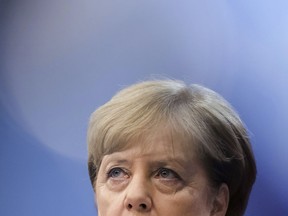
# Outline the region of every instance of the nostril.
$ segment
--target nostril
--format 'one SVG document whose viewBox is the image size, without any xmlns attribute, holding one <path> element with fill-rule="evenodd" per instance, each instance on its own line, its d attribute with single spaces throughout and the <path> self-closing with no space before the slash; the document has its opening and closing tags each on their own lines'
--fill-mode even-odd
<svg viewBox="0 0 288 216">
<path fill-rule="evenodd" d="M 147 208 L 147 205 L 143 203 L 139 205 L 140 208 L 144 210 Z"/>
<path fill-rule="evenodd" d="M 139 210 L 146 210 L 147 209 L 147 205 L 145 203 L 141 203 L 140 205 L 139 203 Z M 132 204 L 128 204 L 127 208 L 128 206 L 128 209 L 132 209 L 133 207 L 133 205 Z"/>
</svg>

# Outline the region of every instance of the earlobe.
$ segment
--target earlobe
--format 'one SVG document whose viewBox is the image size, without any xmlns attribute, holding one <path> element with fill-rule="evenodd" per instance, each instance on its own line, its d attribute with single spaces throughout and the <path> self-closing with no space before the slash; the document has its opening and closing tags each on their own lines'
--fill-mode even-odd
<svg viewBox="0 0 288 216">
<path fill-rule="evenodd" d="M 218 190 L 218 191 L 213 202 L 213 208 L 211 214 L 211 216 L 225 216 L 226 214 L 229 202 L 229 189 L 227 185 L 228 184 L 222 183 Z"/>
</svg>

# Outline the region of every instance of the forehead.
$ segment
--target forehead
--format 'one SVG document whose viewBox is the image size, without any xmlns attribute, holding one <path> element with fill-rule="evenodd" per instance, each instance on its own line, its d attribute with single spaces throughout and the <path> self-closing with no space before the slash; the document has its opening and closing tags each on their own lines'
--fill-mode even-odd
<svg viewBox="0 0 288 216">
<path fill-rule="evenodd" d="M 169 159 L 186 160 L 195 159 L 196 155 L 196 146 L 192 139 L 189 139 L 188 137 L 174 131 L 167 127 L 159 127 L 150 131 L 142 134 L 140 136 L 136 136 L 125 142 L 127 143 L 119 143 L 119 147 L 109 154 L 120 153 L 128 150 L 133 148 L 134 153 L 132 154 L 137 154 L 142 157 L 149 156 L 153 155 L 157 157 L 169 160 Z M 120 155 L 122 154 L 115 154 Z"/>
</svg>

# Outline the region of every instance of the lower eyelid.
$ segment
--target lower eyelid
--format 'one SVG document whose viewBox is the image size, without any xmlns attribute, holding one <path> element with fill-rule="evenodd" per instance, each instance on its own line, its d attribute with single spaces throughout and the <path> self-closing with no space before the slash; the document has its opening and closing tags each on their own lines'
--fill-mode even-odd
<svg viewBox="0 0 288 216">
<path fill-rule="evenodd" d="M 175 193 L 175 191 L 179 190 L 185 186 L 185 183 L 179 179 L 175 179 L 177 178 L 173 179 L 155 179 L 155 185 L 157 185 L 157 188 L 164 193 Z"/>
</svg>

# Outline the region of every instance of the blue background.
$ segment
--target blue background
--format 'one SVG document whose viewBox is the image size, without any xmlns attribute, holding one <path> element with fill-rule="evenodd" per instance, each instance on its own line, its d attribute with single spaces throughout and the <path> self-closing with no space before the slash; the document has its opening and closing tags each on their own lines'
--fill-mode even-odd
<svg viewBox="0 0 288 216">
<path fill-rule="evenodd" d="M 89 180 L 86 164 L 86 130 L 90 113 L 106 101 L 121 88 L 140 80 L 165 77 L 180 79 L 190 83 L 199 83 L 211 88 L 223 95 L 237 110 L 249 129 L 258 166 L 257 180 L 251 196 L 246 216 L 275 215 L 288 215 L 288 148 L 287 143 L 288 125 L 288 4 L 286 0 L 223 1 L 207 0 L 191 1 L 147 0 L 143 1 L 53 0 L 1 0 L 0 6 L 0 216 L 59 215 L 96 215 L 93 192 Z"/>
</svg>

